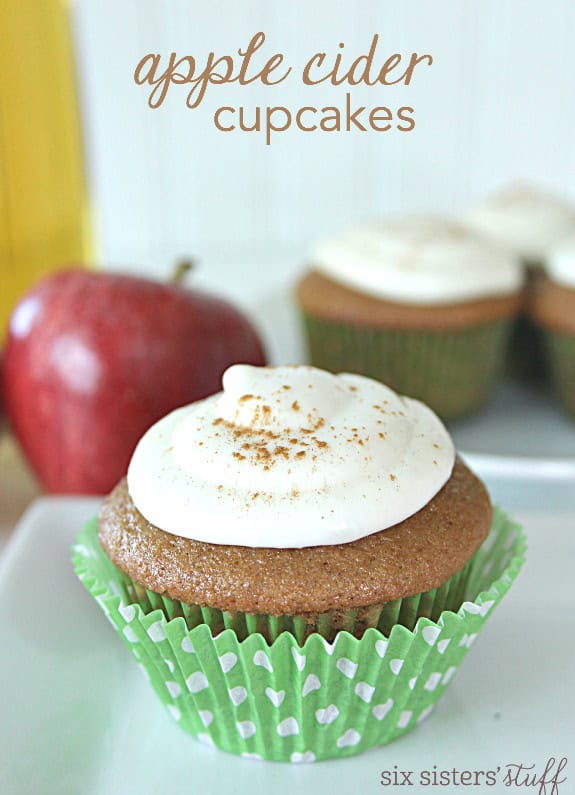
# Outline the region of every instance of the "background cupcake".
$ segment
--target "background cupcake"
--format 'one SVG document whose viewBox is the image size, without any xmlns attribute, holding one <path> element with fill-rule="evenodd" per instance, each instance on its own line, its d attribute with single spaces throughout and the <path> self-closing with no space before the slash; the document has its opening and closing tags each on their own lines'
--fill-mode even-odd
<svg viewBox="0 0 575 795">
<path fill-rule="evenodd" d="M 456 670 L 487 615 L 508 588 L 521 563 L 522 545 L 516 527 L 492 507 L 483 485 L 456 457 L 449 435 L 437 417 L 422 403 L 401 397 L 375 381 L 352 375 L 335 376 L 309 367 L 259 369 L 236 365 L 224 375 L 224 392 L 168 415 L 144 434 L 130 465 L 127 484 L 121 483 L 105 502 L 98 521 L 83 532 L 75 551 L 75 568 L 143 667 L 161 700 L 183 728 L 225 750 L 279 760 L 305 761 L 355 753 L 399 736 L 427 716 Z"/>
<path fill-rule="evenodd" d="M 509 326 L 521 303 L 522 273 L 518 259 L 504 248 L 450 220 L 430 215 L 361 226 L 319 247 L 312 259 L 312 268 L 297 285 L 297 299 L 303 314 L 311 363 L 332 371 L 358 372 L 378 379 L 398 391 L 423 400 L 445 419 L 472 413 L 486 402 L 502 364 Z"/>
<path fill-rule="evenodd" d="M 548 253 L 557 243 L 570 234 L 575 234 L 575 208 L 571 202 L 540 189 L 533 185 L 523 184 L 507 187 L 473 208 L 464 217 L 465 223 L 480 233 L 494 239 L 516 252 L 526 267 L 539 268 L 545 264 Z"/>
<path fill-rule="evenodd" d="M 525 298 L 521 312 L 514 327 L 510 344 L 507 370 L 512 376 L 535 379 L 542 376 L 545 369 L 545 359 L 540 336 L 530 320 L 528 309 L 531 294 L 547 262 L 550 250 L 566 237 L 575 234 L 575 206 L 562 198 L 544 191 L 535 186 L 526 184 L 507 187 L 473 208 L 464 218 L 466 224 L 478 232 L 490 237 L 506 246 L 520 257 L 525 271 Z"/>
<path fill-rule="evenodd" d="M 532 295 L 530 307 L 531 316 L 536 324 L 542 329 L 544 335 L 545 349 L 555 390 L 562 405 L 570 414 L 575 415 L 575 236 L 571 236 L 552 250 L 546 260 L 545 274 L 538 279 Z"/>
</svg>

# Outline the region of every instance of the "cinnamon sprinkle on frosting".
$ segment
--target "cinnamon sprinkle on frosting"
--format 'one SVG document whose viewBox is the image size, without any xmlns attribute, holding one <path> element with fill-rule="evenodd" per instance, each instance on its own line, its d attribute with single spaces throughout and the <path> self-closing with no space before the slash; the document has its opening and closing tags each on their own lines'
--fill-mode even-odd
<svg viewBox="0 0 575 795">
<path fill-rule="evenodd" d="M 319 543 L 346 543 L 368 526 L 373 533 L 402 519 L 404 507 L 413 512 L 443 485 L 454 463 L 453 448 L 441 422 L 415 401 L 400 397 L 378 382 L 355 375 L 336 376 L 313 368 L 256 368 L 236 364 L 225 373 L 222 392 L 174 412 L 150 430 L 162 434 L 160 471 L 153 475 L 154 435 L 142 459 L 136 451 L 128 476 L 132 497 L 144 515 L 152 505 L 152 521 L 157 507 L 167 519 L 166 531 L 193 537 L 199 532 L 209 542 L 276 546 L 280 532 L 301 539 L 304 546 Z M 305 529 L 291 518 L 301 514 L 305 517 Z M 407 465 L 414 455 L 420 463 L 415 470 Z M 362 498 L 360 516 L 357 510 L 357 499 Z M 233 522 L 222 516 L 229 509 Z"/>
</svg>

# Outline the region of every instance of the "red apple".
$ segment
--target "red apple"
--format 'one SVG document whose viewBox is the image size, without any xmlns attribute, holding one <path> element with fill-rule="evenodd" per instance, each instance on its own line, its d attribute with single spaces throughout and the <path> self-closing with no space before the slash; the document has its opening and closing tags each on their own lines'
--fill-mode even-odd
<svg viewBox="0 0 575 795">
<path fill-rule="evenodd" d="M 137 440 L 150 425 L 173 409 L 220 390 L 222 372 L 232 363 L 266 364 L 261 342 L 250 323 L 238 310 L 223 300 L 173 284 L 163 284 L 130 276 L 69 269 L 45 278 L 27 293 L 12 312 L 4 361 L 5 404 L 15 433 L 28 460 L 47 492 L 99 494 L 107 493 L 124 474 Z"/>
</svg>

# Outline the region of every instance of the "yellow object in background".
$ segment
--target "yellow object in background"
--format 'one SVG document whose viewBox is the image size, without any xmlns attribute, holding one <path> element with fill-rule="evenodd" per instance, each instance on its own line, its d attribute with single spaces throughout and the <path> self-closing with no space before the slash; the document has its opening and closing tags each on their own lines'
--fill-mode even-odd
<svg viewBox="0 0 575 795">
<path fill-rule="evenodd" d="M 0 345 L 11 309 L 21 294 L 40 276 L 68 264 L 85 262 L 87 254 L 87 195 L 73 56 L 69 4 L 60 0 L 0 0 Z"/>
</svg>

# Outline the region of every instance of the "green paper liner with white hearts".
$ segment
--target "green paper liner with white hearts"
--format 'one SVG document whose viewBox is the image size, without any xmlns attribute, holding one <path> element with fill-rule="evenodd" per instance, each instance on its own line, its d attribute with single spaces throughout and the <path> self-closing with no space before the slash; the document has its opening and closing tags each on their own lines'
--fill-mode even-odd
<svg viewBox="0 0 575 795">
<path fill-rule="evenodd" d="M 547 329 L 545 333 L 546 350 L 554 388 L 561 405 L 571 415 L 575 416 L 575 335 Z"/>
<path fill-rule="evenodd" d="M 368 327 L 334 322 L 303 313 L 303 318 L 311 364 L 333 372 L 353 372 L 377 379 L 399 393 L 422 400 L 443 418 L 451 419 L 473 413 L 486 403 L 503 368 L 511 323 L 508 319 L 451 331 L 401 330 Z"/>
<path fill-rule="evenodd" d="M 73 562 L 78 577 L 94 597 L 144 671 L 161 702 L 181 727 L 201 741 L 237 755 L 281 761 L 304 762 L 352 755 L 393 740 L 424 720 L 448 685 L 484 623 L 517 576 L 525 557 L 525 538 L 519 526 L 497 508 L 490 535 L 474 556 L 462 603 L 457 611 L 443 611 L 436 622 L 420 617 L 413 631 L 397 623 L 387 635 L 371 627 L 359 639 L 342 630 L 331 644 L 318 632 L 310 635 L 302 646 L 291 633 L 284 632 L 270 645 L 258 631 L 241 640 L 231 628 L 214 637 L 207 623 L 188 629 L 183 615 L 168 619 L 161 608 L 146 612 L 140 604 L 131 602 L 122 575 L 101 550 L 93 521 L 84 528 L 73 550 Z"/>
</svg>

